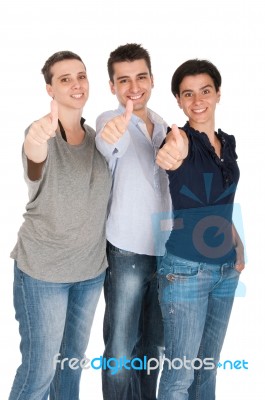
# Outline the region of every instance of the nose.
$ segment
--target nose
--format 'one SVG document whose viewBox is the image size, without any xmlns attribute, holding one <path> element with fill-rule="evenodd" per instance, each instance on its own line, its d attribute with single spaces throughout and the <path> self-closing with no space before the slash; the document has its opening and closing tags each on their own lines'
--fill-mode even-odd
<svg viewBox="0 0 265 400">
<path fill-rule="evenodd" d="M 199 103 L 202 99 L 202 97 L 200 93 L 195 94 L 197 93 L 195 93 L 193 97 L 195 103 Z"/>
<path fill-rule="evenodd" d="M 131 81 L 130 90 L 131 92 L 136 93 L 139 91 L 139 84 L 137 80 L 133 81 Z"/>
<path fill-rule="evenodd" d="M 79 88 L 81 86 L 80 83 L 79 79 L 74 79 L 73 82 L 72 87 L 75 88 Z"/>
</svg>

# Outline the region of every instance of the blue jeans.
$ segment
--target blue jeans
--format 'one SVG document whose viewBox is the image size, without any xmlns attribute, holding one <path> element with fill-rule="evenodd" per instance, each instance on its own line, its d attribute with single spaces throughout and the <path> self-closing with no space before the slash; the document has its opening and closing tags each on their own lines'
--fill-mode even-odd
<svg viewBox="0 0 265 400">
<path fill-rule="evenodd" d="M 216 371 L 228 324 L 238 280 L 240 275 L 234 267 L 234 263 L 219 265 L 201 263 L 185 260 L 170 254 L 165 254 L 159 269 L 159 297 L 163 318 L 165 333 L 165 359 L 159 387 L 159 400 L 215 400 Z"/>
<path fill-rule="evenodd" d="M 108 359 L 114 357 L 118 359 L 125 357 L 130 360 L 136 357 L 143 359 L 144 356 L 158 358 L 163 355 L 164 344 L 162 318 L 158 300 L 157 281 L 157 266 L 156 257 L 137 254 L 119 249 L 108 243 L 108 255 L 109 267 L 107 271 L 104 288 L 106 304 L 104 320 L 104 335 L 105 347 L 104 356 Z M 156 389 L 159 370 L 155 370 L 148 376 L 145 370 L 139 371 L 131 369 L 122 368 L 114 375 L 110 369 L 102 370 L 102 383 L 104 400 L 156 400 Z"/>
<path fill-rule="evenodd" d="M 76 358 L 80 360 L 85 357 L 84 353 L 87 347 L 95 311 L 104 282 L 105 272 L 96 278 L 76 283 L 52 283 L 34 279 L 24 273 L 17 267 L 15 261 L 14 276 L 14 305 L 18 322 L 21 339 L 20 349 L 22 354 L 22 362 L 17 371 L 10 395 L 9 400 L 46 400 L 50 394 L 50 400 L 79 400 L 79 385 L 82 368 L 72 369 L 67 362 L 61 363 L 57 360 Z"/>
</svg>

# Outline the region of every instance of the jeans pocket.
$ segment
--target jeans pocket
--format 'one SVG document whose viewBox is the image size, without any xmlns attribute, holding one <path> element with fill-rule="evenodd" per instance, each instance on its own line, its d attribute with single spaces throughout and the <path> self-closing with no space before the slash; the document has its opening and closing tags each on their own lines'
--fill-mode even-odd
<svg viewBox="0 0 265 400">
<path fill-rule="evenodd" d="M 197 276 L 199 272 L 199 267 L 192 267 L 185 265 L 177 265 L 179 266 L 175 266 L 171 269 L 173 270 L 167 274 L 166 275 L 167 280 L 171 282 L 175 281 L 176 279 L 180 279 L 180 280 L 184 279 L 188 279 L 192 278 L 197 277 Z"/>
<path fill-rule="evenodd" d="M 176 304 L 191 304 L 197 301 L 199 297 L 200 289 L 202 282 L 202 278 L 199 267 L 195 267 L 187 268 L 187 266 L 184 271 L 182 268 L 175 269 L 174 272 L 169 272 L 162 277 L 160 275 L 159 285 L 160 283 L 159 293 L 159 297 L 160 305 L 165 307 L 164 312 L 167 308 L 166 312 L 171 313 Z"/>
<path fill-rule="evenodd" d="M 20 269 L 17 264 L 17 261 L 14 261 L 14 285 L 19 286 L 23 285 L 23 280 L 24 274 Z"/>
<path fill-rule="evenodd" d="M 236 264 L 234 264 L 233 267 L 232 267 L 235 272 L 239 275 L 243 272 L 242 271 L 238 271 L 236 268 Z"/>
</svg>

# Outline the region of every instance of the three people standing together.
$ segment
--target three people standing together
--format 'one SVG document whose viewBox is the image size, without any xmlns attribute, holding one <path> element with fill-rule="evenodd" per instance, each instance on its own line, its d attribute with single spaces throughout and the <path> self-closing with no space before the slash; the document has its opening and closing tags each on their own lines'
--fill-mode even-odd
<svg viewBox="0 0 265 400">
<path fill-rule="evenodd" d="M 57 52 L 47 60 L 43 68 L 47 91 L 53 99 L 50 113 L 27 128 L 23 149 L 23 161 L 26 181 L 29 187 L 29 199 L 16 246 L 11 255 L 15 260 L 14 303 L 20 327 L 22 363 L 18 369 L 9 400 L 57 399 L 78 400 L 81 370 L 61 369 L 59 362 L 55 372 L 52 368 L 52 359 L 58 353 L 63 357 L 82 359 L 87 346 L 93 317 L 103 283 L 106 306 L 104 318 L 104 358 L 161 358 L 165 352 L 166 361 L 176 358 L 200 359 L 211 358 L 215 361 L 212 369 L 171 369 L 165 360 L 158 393 L 158 400 L 214 400 L 216 370 L 240 273 L 244 267 L 243 245 L 232 222 L 233 201 L 239 176 L 234 137 L 215 130 L 215 107 L 220 98 L 221 75 L 213 64 L 204 60 L 189 60 L 178 68 L 172 77 L 172 91 L 189 121 L 180 131 L 174 124 L 170 130 L 162 118 L 147 106 L 154 85 L 149 53 L 139 44 L 127 44 L 114 50 L 107 61 L 111 92 L 118 98 L 118 110 L 104 112 L 97 119 L 96 133 L 83 122 L 82 111 L 88 97 L 88 83 L 85 66 L 79 56 L 70 52 Z M 109 368 L 101 373 L 104 400 L 153 400 L 157 399 L 158 368 L 149 375 L 144 371 L 123 368 L 114 375 Z M 168 242 L 156 247 L 153 216 L 170 212 L 173 206 L 173 226 Z"/>
</svg>

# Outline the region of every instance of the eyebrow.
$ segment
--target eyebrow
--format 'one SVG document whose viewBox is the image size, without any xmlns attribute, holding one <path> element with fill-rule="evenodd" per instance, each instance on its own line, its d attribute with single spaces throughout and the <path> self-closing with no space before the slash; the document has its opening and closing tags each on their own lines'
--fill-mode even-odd
<svg viewBox="0 0 265 400">
<path fill-rule="evenodd" d="M 198 89 L 201 90 L 203 90 L 207 88 L 208 87 L 214 88 L 213 87 L 213 85 L 209 84 L 206 85 Z M 191 89 L 187 89 L 185 90 L 184 90 L 180 93 L 183 94 L 184 94 L 188 92 L 193 92 L 193 90 Z"/>
<path fill-rule="evenodd" d="M 142 76 L 147 76 L 150 74 L 147 72 L 144 72 L 140 73 L 136 75 L 137 77 Z M 117 77 L 117 80 L 121 80 L 126 78 L 130 78 L 130 76 L 125 76 L 127 75 L 123 76 Z"/>
<path fill-rule="evenodd" d="M 59 79 L 70 76 L 71 75 L 69 72 L 68 74 L 64 74 L 57 77 L 57 79 Z M 77 75 L 86 74 L 86 71 L 80 71 L 82 72 L 78 72 Z"/>
</svg>

